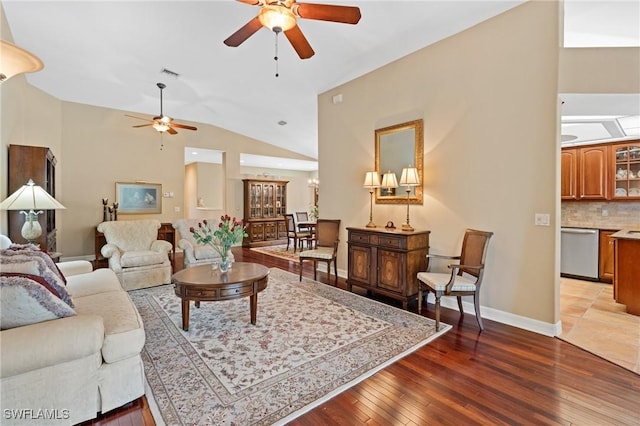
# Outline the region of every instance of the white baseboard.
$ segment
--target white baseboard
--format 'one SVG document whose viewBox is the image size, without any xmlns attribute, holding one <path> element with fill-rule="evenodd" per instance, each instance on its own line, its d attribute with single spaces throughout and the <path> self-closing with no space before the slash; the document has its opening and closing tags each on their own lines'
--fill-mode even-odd
<svg viewBox="0 0 640 426">
<path fill-rule="evenodd" d="M 86 260 L 92 262 L 95 260 L 95 255 L 85 255 L 83 256 L 74 256 L 66 257 L 62 256 L 60 261 L 63 262 L 81 260 Z"/>
<path fill-rule="evenodd" d="M 561 320 L 554 324 L 545 322 L 492 308 L 481 305 L 481 309 L 482 317 L 488 319 L 501 323 L 540 334 L 552 337 L 559 336 L 562 332 L 562 325 Z M 453 297 L 441 297 L 441 306 L 458 311 L 457 299 Z M 475 311 L 473 303 L 463 300 L 463 307 L 465 314 L 475 316 Z M 347 278 L 347 271 L 339 269 L 337 274 L 342 278 Z M 430 292 L 428 301 L 435 304 L 435 296 Z M 318 270 L 326 273 L 326 264 L 320 264 Z"/>
<path fill-rule="evenodd" d="M 554 324 L 541 321 L 488 307 L 481 305 L 481 309 L 482 319 L 488 319 L 508 325 L 552 337 L 559 336 L 562 332 L 562 325 L 561 320 Z M 458 311 L 457 301 L 455 297 L 441 297 L 441 306 Z M 463 307 L 465 314 L 475 316 L 475 311 L 473 303 L 463 300 Z M 435 304 L 435 297 L 430 292 L 428 301 Z"/>
</svg>

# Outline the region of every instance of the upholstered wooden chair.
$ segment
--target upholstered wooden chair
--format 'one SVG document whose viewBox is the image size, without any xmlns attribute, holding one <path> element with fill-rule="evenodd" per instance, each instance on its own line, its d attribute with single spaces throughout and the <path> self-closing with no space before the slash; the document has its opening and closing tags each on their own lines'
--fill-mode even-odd
<svg viewBox="0 0 640 426">
<path fill-rule="evenodd" d="M 163 240 L 158 240 L 158 230 L 161 225 L 159 220 L 130 220 L 101 222 L 97 227 L 98 231 L 104 233 L 106 244 L 101 249 L 101 254 L 108 259 L 109 266 L 116 274 L 124 290 L 131 290 L 171 283 L 172 266 L 168 254 L 172 249 L 172 244 Z"/>
<path fill-rule="evenodd" d="M 312 232 L 313 230 L 301 224 L 301 222 L 307 222 L 309 221 L 309 217 L 307 212 L 296 212 L 295 214 L 296 220 L 296 224 L 298 228 L 299 232 L 300 231 Z"/>
<path fill-rule="evenodd" d="M 285 214 L 285 218 L 287 229 L 287 249 L 288 251 L 291 240 L 293 240 L 293 248 L 294 254 L 299 245 L 299 247 L 302 252 L 303 243 L 311 238 L 311 233 L 308 231 L 302 231 L 298 230 L 295 222 L 293 214 Z"/>
<path fill-rule="evenodd" d="M 484 330 L 480 309 L 479 295 L 485 268 L 485 259 L 490 238 L 494 233 L 470 229 L 467 229 L 463 239 L 461 256 L 446 256 L 431 254 L 427 254 L 427 262 L 432 258 L 451 259 L 459 260 L 459 264 L 450 264 L 451 273 L 421 272 L 417 273 L 418 283 L 418 313 L 421 312 L 423 296 L 423 291 L 433 292 L 435 296 L 435 308 L 436 330 L 439 330 L 440 308 L 440 297 L 445 296 L 456 296 L 460 313 L 464 315 L 461 296 L 474 295 L 474 305 L 476 317 L 480 329 Z"/>
<path fill-rule="evenodd" d="M 304 251 L 299 254 L 300 264 L 300 282 L 302 278 L 303 261 L 310 260 L 314 262 L 314 281 L 317 277 L 317 261 L 327 262 L 327 274 L 328 282 L 330 282 L 330 268 L 332 261 L 334 265 L 335 281 L 336 286 L 338 281 L 337 270 L 337 262 L 336 260 L 339 241 L 339 230 L 341 220 L 327 219 L 318 219 L 316 226 L 316 244 L 314 249 Z"/>
</svg>

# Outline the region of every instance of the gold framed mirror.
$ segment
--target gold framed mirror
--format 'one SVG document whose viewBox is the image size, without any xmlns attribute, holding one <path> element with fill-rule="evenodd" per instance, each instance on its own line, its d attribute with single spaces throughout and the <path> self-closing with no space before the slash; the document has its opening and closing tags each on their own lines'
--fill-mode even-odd
<svg viewBox="0 0 640 426">
<path fill-rule="evenodd" d="M 389 188 L 379 187 L 376 192 L 376 204 L 423 204 L 422 190 L 423 182 L 423 120 L 419 119 L 375 130 L 375 169 L 378 173 L 382 183 L 384 174 L 390 172 L 395 173 L 396 178 L 399 183 L 403 168 L 410 167 L 417 167 L 420 185 L 412 187 L 407 200 L 406 187 Z"/>
</svg>

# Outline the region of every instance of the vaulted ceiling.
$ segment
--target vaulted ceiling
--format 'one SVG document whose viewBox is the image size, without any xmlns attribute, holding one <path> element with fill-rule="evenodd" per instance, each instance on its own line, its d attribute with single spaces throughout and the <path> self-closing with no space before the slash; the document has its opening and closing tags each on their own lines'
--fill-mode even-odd
<svg viewBox="0 0 640 426">
<path fill-rule="evenodd" d="M 278 36 L 278 78 L 275 61 L 276 35 L 264 27 L 238 47 L 232 48 L 222 44 L 224 40 L 258 13 L 258 7 L 230 0 L 205 1 L 28 1 L 5 0 L 1 2 L 15 43 L 39 56 L 45 64 L 45 70 L 27 76 L 31 84 L 63 100 L 123 110 L 147 117 L 159 114 L 159 93 L 156 82 L 164 82 L 164 112 L 175 119 L 212 124 L 317 159 L 317 95 L 419 49 L 521 4 L 523 0 L 471 1 L 364 1 L 322 0 L 321 3 L 359 6 L 363 17 L 354 25 L 299 19 L 299 26 L 315 51 L 313 58 L 301 61 L 284 36 Z M 606 29 L 617 33 L 617 39 L 634 38 L 618 25 Z M 585 6 L 573 14 L 585 19 L 584 7 L 608 2 L 571 2 Z M 578 37 L 586 30 L 578 18 L 570 29 Z M 173 76 L 161 70 L 175 72 L 179 76 Z M 141 124 L 131 118 L 131 125 Z"/>
</svg>

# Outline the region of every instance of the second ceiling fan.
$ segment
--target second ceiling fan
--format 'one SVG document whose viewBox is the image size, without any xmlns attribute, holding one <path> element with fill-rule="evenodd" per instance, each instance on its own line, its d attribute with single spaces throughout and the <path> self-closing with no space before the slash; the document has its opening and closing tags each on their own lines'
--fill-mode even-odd
<svg viewBox="0 0 640 426">
<path fill-rule="evenodd" d="M 178 123 L 174 123 L 172 118 L 163 114 L 163 90 L 167 86 L 163 83 L 158 83 L 156 84 L 160 91 L 160 115 L 154 117 L 150 120 L 145 118 L 125 114 L 126 116 L 142 120 L 149 121 L 149 123 L 140 125 L 133 126 L 134 128 L 151 126 L 159 132 L 167 132 L 170 134 L 177 134 L 176 128 L 191 130 L 197 130 L 196 127 Z"/>
<path fill-rule="evenodd" d="M 358 23 L 361 17 L 359 7 L 305 3 L 298 3 L 294 0 L 236 0 L 247 4 L 261 6 L 259 14 L 225 40 L 224 44 L 231 47 L 237 47 L 264 26 L 277 33 L 283 32 L 301 59 L 311 58 L 315 53 L 297 24 L 297 18 L 352 24 Z"/>
</svg>

